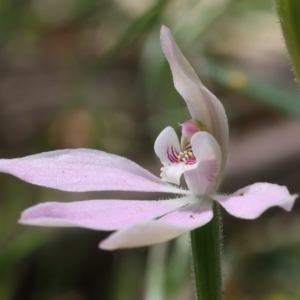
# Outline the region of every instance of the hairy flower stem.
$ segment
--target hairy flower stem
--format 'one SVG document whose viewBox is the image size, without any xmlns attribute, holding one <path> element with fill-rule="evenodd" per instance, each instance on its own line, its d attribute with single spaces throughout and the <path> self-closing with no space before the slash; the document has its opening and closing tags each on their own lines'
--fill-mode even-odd
<svg viewBox="0 0 300 300">
<path fill-rule="evenodd" d="M 299 85 L 300 83 L 300 34 L 299 36 L 300 28 L 300 21 L 299 17 L 300 13 L 300 0 L 275 0 L 276 8 L 281 26 L 289 55 L 292 64 L 295 71 L 296 77 Z"/>
<path fill-rule="evenodd" d="M 214 202 L 213 212 L 214 210 L 214 218 L 206 225 L 196 229 L 191 232 L 191 243 L 193 263 L 193 267 L 195 282 L 197 300 L 221 300 L 222 298 L 221 252 L 222 245 L 221 244 L 221 217 L 220 217 L 218 204 Z"/>
</svg>

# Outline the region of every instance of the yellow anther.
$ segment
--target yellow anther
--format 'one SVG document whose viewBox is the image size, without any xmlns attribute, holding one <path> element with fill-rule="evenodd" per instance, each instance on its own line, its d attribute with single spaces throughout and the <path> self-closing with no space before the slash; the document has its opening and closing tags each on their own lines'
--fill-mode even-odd
<svg viewBox="0 0 300 300">
<path fill-rule="evenodd" d="M 188 154 L 189 156 L 193 156 L 193 152 L 189 151 Z"/>
<path fill-rule="evenodd" d="M 190 155 L 185 154 L 185 158 L 187 158 L 188 160 L 189 156 Z"/>
<path fill-rule="evenodd" d="M 186 156 L 187 152 L 187 151 L 183 151 L 183 152 Z"/>
</svg>

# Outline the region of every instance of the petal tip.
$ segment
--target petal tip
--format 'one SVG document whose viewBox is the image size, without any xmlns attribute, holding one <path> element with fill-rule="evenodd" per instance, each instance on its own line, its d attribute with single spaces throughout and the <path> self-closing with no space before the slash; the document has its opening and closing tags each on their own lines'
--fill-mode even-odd
<svg viewBox="0 0 300 300">
<path fill-rule="evenodd" d="M 164 25 L 161 26 L 160 35 L 160 39 L 163 51 L 165 54 L 166 56 L 167 48 L 173 47 L 171 45 L 167 46 L 166 44 L 170 43 L 171 42 L 172 44 L 173 37 L 169 28 Z"/>
<path fill-rule="evenodd" d="M 294 205 L 295 200 L 299 197 L 299 194 L 292 194 L 290 199 L 286 204 L 282 206 L 283 209 L 289 212 L 291 211 Z"/>
<path fill-rule="evenodd" d="M 162 34 L 160 35 L 166 34 L 170 34 L 170 31 L 168 27 L 163 24 L 161 27 L 160 33 Z"/>
<path fill-rule="evenodd" d="M 106 240 L 104 240 L 100 242 L 98 246 L 100 249 L 104 250 L 113 251 L 111 250 L 116 250 L 117 248 L 115 247 L 110 243 Z"/>
<path fill-rule="evenodd" d="M 29 226 L 47 226 L 43 224 L 43 225 L 40 224 L 40 220 L 39 218 L 37 219 L 30 219 L 22 218 L 22 215 L 19 220 L 18 219 L 17 224 Z"/>
<path fill-rule="evenodd" d="M 17 220 L 17 224 L 23 225 L 27 225 L 26 221 L 25 221 L 21 218 Z"/>
<path fill-rule="evenodd" d="M 17 220 L 17 224 L 26 225 L 28 225 L 28 218 L 26 218 L 26 214 L 27 216 L 26 212 L 29 210 L 27 209 L 21 213 L 19 219 Z"/>
</svg>

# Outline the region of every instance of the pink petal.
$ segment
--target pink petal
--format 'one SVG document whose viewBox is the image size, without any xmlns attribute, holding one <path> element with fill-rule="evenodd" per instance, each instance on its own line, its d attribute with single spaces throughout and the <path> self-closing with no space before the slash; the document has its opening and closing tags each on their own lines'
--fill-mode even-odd
<svg viewBox="0 0 300 300">
<path fill-rule="evenodd" d="M 193 198 L 187 197 L 168 200 L 92 200 L 72 202 L 67 203 L 51 202 L 36 205 L 24 211 L 21 215 L 19 223 L 27 225 L 58 227 L 80 227 L 98 230 L 114 230 L 139 222 L 159 217 L 174 210 L 182 207 L 192 202 Z"/>
<path fill-rule="evenodd" d="M 173 38 L 171 33 L 167 27 L 162 26 L 161 31 L 161 43 L 163 51 L 170 65 L 173 77 L 175 87 L 184 99 L 186 102 L 192 118 L 200 121 L 207 127 L 209 131 L 216 139 L 220 145 L 222 152 L 222 171 L 225 166 L 229 137 L 228 124 L 226 114 L 223 106 L 219 100 L 207 89 L 203 85 L 195 72 L 181 52 Z"/>
<path fill-rule="evenodd" d="M 68 149 L 42 153 L 21 158 L 0 160 L 0 172 L 8 173 L 30 183 L 61 190 L 77 192 L 90 191 L 113 190 L 121 190 L 178 193 L 181 194 L 187 193 L 182 190 L 166 183 L 143 168 L 128 159 L 119 156 L 96 150 L 88 149 Z"/>
<path fill-rule="evenodd" d="M 297 194 L 291 195 L 286 187 L 268 183 L 255 183 L 239 190 L 233 194 L 229 196 L 216 195 L 211 197 L 217 201 L 231 214 L 237 217 L 247 219 L 253 219 L 258 217 L 266 210 L 271 207 L 275 206 L 279 206 L 288 211 L 291 210 L 295 200 L 298 196 Z"/>
<path fill-rule="evenodd" d="M 184 173 L 185 179 L 188 186 L 192 193 L 198 195 L 210 194 L 217 189 L 217 184 L 216 179 L 218 175 L 220 170 L 221 158 L 221 151 L 219 146 L 217 142 L 214 137 L 210 134 L 206 132 L 199 132 L 194 134 L 191 140 L 192 149 L 197 160 L 198 164 L 197 168 Z"/>
<path fill-rule="evenodd" d="M 196 202 L 180 209 L 172 212 L 157 220 L 151 220 L 138 223 L 124 228 L 114 233 L 99 244 L 100 248 L 108 250 L 112 250 L 122 248 L 141 247 L 163 242 L 167 241 L 203 225 L 209 222 L 213 218 L 212 203 L 207 201 L 203 202 L 199 199 L 195 199 Z"/>
<path fill-rule="evenodd" d="M 190 138 L 196 133 L 200 131 L 201 129 L 199 125 L 198 127 L 197 121 L 193 120 L 188 120 L 179 125 L 182 127 L 182 136 Z"/>
<path fill-rule="evenodd" d="M 198 164 L 186 164 L 182 162 L 179 162 L 177 156 L 181 150 L 180 147 L 177 135 L 175 131 L 172 127 L 166 127 L 159 135 L 156 140 L 154 145 L 154 149 L 156 154 L 160 159 L 163 165 L 161 169 L 161 174 L 162 180 L 179 185 L 180 183 L 180 178 L 183 172 L 196 168 Z"/>
</svg>

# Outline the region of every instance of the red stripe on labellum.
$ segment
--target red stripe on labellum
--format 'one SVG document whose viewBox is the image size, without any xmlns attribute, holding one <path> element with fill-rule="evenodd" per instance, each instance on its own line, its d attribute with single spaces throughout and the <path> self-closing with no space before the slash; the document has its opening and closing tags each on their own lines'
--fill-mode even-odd
<svg viewBox="0 0 300 300">
<path fill-rule="evenodd" d="M 171 161 L 169 162 L 175 163 L 173 162 L 178 162 L 178 159 L 176 155 L 175 154 L 173 147 L 171 147 L 171 152 L 171 154 L 169 150 L 170 150 L 168 147 L 167 149 L 167 153 L 168 159 Z"/>
<path fill-rule="evenodd" d="M 167 148 L 167 156 L 169 160 L 170 163 L 183 163 L 186 165 L 191 165 L 196 163 L 196 159 L 193 154 L 193 153 L 186 158 L 185 156 L 181 156 L 177 150 L 177 149 L 171 146 Z M 187 151 L 192 152 L 192 148 L 189 142 L 187 145 L 187 147 L 185 147 L 185 151 Z"/>
</svg>

